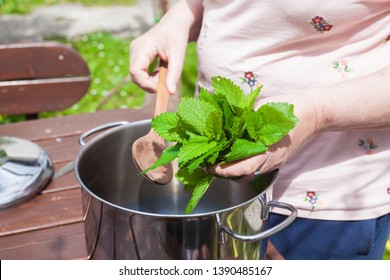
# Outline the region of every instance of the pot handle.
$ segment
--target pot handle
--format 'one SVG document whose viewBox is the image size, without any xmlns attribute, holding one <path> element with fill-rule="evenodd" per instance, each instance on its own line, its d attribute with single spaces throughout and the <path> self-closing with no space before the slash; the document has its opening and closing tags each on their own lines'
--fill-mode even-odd
<svg viewBox="0 0 390 280">
<path fill-rule="evenodd" d="M 279 224 L 271 228 L 254 235 L 241 235 L 229 228 L 222 224 L 221 218 L 217 212 L 216 219 L 219 231 L 221 233 L 223 232 L 240 241 L 247 242 L 252 242 L 257 241 L 261 239 L 267 238 L 285 228 L 293 222 L 297 216 L 297 212 L 296 208 L 289 204 L 281 202 L 275 201 L 269 201 L 265 206 L 266 216 L 268 216 L 270 208 L 273 207 L 285 209 L 291 212 L 289 216 L 285 220 Z"/>
<path fill-rule="evenodd" d="M 122 125 L 129 124 L 129 122 L 124 121 L 120 121 L 118 122 L 114 122 L 101 125 L 87 131 L 82 134 L 81 135 L 79 138 L 79 143 L 81 147 L 83 147 L 87 144 L 86 143 L 85 139 L 91 135 L 103 130 L 114 127 Z"/>
</svg>

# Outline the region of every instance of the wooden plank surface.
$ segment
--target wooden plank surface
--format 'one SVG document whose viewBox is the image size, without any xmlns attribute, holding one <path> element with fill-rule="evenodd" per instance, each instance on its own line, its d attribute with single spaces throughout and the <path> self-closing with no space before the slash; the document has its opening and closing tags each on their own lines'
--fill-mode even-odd
<svg viewBox="0 0 390 280">
<path fill-rule="evenodd" d="M 67 77 L 67 78 L 44 80 L 28 80 L 13 82 L 0 82 L 0 113 L 5 114 L 24 114 L 48 111 L 55 111 L 65 109 L 78 102 L 88 90 L 90 83 L 90 77 Z"/>
<path fill-rule="evenodd" d="M 57 178 L 56 179 L 51 181 L 48 185 L 42 192 L 43 194 L 51 192 L 62 191 L 72 189 L 76 189 L 80 187 L 79 183 L 78 183 L 74 173 L 75 172 L 71 171 L 62 176 Z M 54 168 L 55 170 L 59 170 L 71 161 L 65 161 L 60 163 L 54 164 Z"/>
<path fill-rule="evenodd" d="M 52 180 L 40 194 L 31 200 L 18 206 L 0 211 L 0 259 L 86 259 L 87 257 L 83 224 L 81 189 L 73 171 Z M 0 135 L 19 137 L 30 140 L 41 146 L 53 161 L 55 170 L 58 170 L 66 164 L 74 160 L 80 149 L 78 138 L 83 132 L 103 124 L 124 120 L 129 122 L 151 118 L 153 112 L 146 110 L 113 110 L 111 111 L 102 111 L 95 113 L 47 119 L 36 120 L 4 125 L 0 125 Z"/>
<path fill-rule="evenodd" d="M 97 126 L 111 122 L 120 121 L 129 121 L 129 122 L 146 119 L 150 119 L 153 115 L 153 111 L 141 110 L 134 110 L 120 109 L 116 110 L 99 111 L 97 114 L 83 114 L 68 116 L 64 118 L 54 118 L 34 120 L 6 125 L 0 125 L 0 135 L 6 135 L 28 139 L 35 142 L 36 141 L 49 139 L 62 138 L 70 136 L 79 135 L 84 132 Z"/>
<path fill-rule="evenodd" d="M 27 232 L 0 238 L 0 259 L 36 259 L 40 260 L 59 259 L 87 259 L 85 240 L 83 224 L 81 222 L 52 228 L 44 229 L 37 231 Z"/>
<path fill-rule="evenodd" d="M 46 78 L 55 78 L 69 76 L 89 76 L 90 72 L 87 64 L 78 52 L 77 52 L 68 46 L 62 44 L 51 42 L 41 42 L 39 43 L 32 43 L 16 44 L 0 45 L 0 61 L 2 62 L 0 65 L 0 81 L 15 80 L 41 79 Z"/>
<path fill-rule="evenodd" d="M 26 232 L 33 231 L 60 226 L 62 225 L 82 222 L 81 193 L 81 189 L 72 189 L 63 191 L 53 192 L 37 196 L 29 202 L 13 208 L 2 210 L 0 213 L 1 226 L 0 233 L 0 237 Z"/>
<path fill-rule="evenodd" d="M 40 112 L 61 110 L 65 109 L 78 102 L 88 90 L 91 81 L 89 68 L 86 62 L 80 54 L 69 46 L 60 43 L 40 42 L 40 43 L 0 45 L 0 114 L 14 115 L 15 114 L 26 114 L 35 115 Z"/>
</svg>

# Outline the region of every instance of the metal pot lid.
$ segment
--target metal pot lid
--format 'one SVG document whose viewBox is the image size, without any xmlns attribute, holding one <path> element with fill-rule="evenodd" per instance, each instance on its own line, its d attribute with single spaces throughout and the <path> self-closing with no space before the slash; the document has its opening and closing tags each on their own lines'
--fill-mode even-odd
<svg viewBox="0 0 390 280">
<path fill-rule="evenodd" d="M 17 205 L 34 197 L 46 187 L 53 174 L 54 170 L 51 160 L 46 153 L 41 147 L 30 141 L 23 139 L 14 137 L 2 136 L 0 139 L 0 209 L 8 208 Z"/>
</svg>

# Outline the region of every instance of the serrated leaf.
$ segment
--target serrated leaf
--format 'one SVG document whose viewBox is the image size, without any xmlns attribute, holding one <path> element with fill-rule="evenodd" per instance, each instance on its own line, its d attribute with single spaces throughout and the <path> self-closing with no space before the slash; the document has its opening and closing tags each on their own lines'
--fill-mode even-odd
<svg viewBox="0 0 390 280">
<path fill-rule="evenodd" d="M 226 102 L 222 104 L 222 108 L 224 120 L 224 130 L 229 131 L 231 128 L 231 124 L 234 117 L 236 117 L 232 111 L 228 103 Z"/>
<path fill-rule="evenodd" d="M 190 142 L 187 141 L 186 143 L 188 144 L 189 143 L 202 143 L 200 142 L 207 143 L 209 141 L 209 137 L 208 137 L 204 135 L 200 135 L 189 132 L 187 132 L 187 133 L 189 137 L 189 139 L 188 139 Z"/>
<path fill-rule="evenodd" d="M 202 100 L 207 102 L 213 105 L 218 108 L 219 107 L 218 98 L 217 100 L 217 95 L 210 93 L 207 89 L 203 88 L 201 88 L 199 94 L 199 100 Z"/>
<path fill-rule="evenodd" d="M 197 205 L 207 190 L 214 179 L 215 177 L 204 175 L 203 177 L 199 177 L 197 185 L 195 186 L 190 199 L 186 207 L 185 214 L 190 214 Z"/>
<path fill-rule="evenodd" d="M 264 152 L 268 150 L 268 149 L 261 141 L 255 142 L 245 139 L 237 139 L 232 146 L 230 151 L 226 156 L 224 161 L 225 163 L 234 161 L 250 157 Z"/>
<path fill-rule="evenodd" d="M 191 161 L 192 162 L 188 164 L 187 167 L 190 173 L 192 173 L 195 169 L 199 167 L 203 164 L 209 163 L 214 164 L 216 159 L 218 156 L 220 151 L 223 144 L 222 142 L 214 147 L 210 148 L 207 152 L 195 159 Z"/>
<path fill-rule="evenodd" d="M 297 117 L 294 114 L 294 107 L 292 104 L 281 102 L 276 103 L 268 103 L 263 105 L 257 110 L 257 114 L 261 114 L 263 122 L 263 126 L 256 133 L 264 144 L 268 146 L 273 144 L 277 142 L 291 131 L 299 121 Z"/>
<path fill-rule="evenodd" d="M 261 92 L 262 88 L 262 86 L 261 86 L 257 88 L 250 93 L 247 98 L 247 107 L 251 109 L 253 108 L 257 99 Z"/>
<path fill-rule="evenodd" d="M 214 111 L 209 114 L 206 122 L 206 126 L 205 135 L 212 139 L 216 139 L 216 140 L 220 139 L 223 133 L 222 124 L 223 123 L 222 116 L 222 112 L 220 111 Z"/>
<path fill-rule="evenodd" d="M 231 122 L 228 131 L 230 132 L 230 136 L 232 140 L 243 137 L 242 136 L 245 128 L 245 120 L 239 117 L 235 116 L 232 117 Z"/>
<path fill-rule="evenodd" d="M 179 154 L 181 146 L 181 144 L 176 144 L 176 145 L 169 147 L 163 151 L 161 156 L 157 159 L 155 163 L 152 164 L 152 165 L 142 172 L 144 174 L 151 170 L 152 170 L 160 166 L 162 166 L 168 163 L 169 163 L 177 158 Z"/>
<path fill-rule="evenodd" d="M 187 190 L 192 190 L 192 195 L 187 205 L 185 212 L 186 214 L 190 214 L 196 206 L 205 193 L 215 177 L 212 175 L 207 173 L 201 169 L 196 169 L 193 173 L 189 173 L 187 169 L 179 170 L 176 176 L 185 186 Z"/>
<path fill-rule="evenodd" d="M 245 119 L 236 115 L 232 111 L 230 107 L 227 103 L 225 103 L 223 108 L 225 120 L 224 123 L 224 129 L 226 132 L 228 138 L 230 139 L 234 139 L 239 138 L 241 137 L 243 133 L 243 129 L 245 128 Z"/>
<path fill-rule="evenodd" d="M 263 126 L 264 121 L 263 120 L 262 113 L 259 111 L 255 111 L 251 110 L 253 111 L 248 112 L 246 116 L 246 129 L 251 139 L 255 141 L 258 141 L 261 135 L 259 135 L 260 132 Z"/>
<path fill-rule="evenodd" d="M 258 140 L 262 142 L 265 145 L 269 146 L 277 142 L 284 137 L 287 133 L 278 127 L 274 125 L 268 125 L 268 124 L 263 126 L 259 132 L 260 136 L 259 134 Z"/>
<path fill-rule="evenodd" d="M 206 129 L 206 124 L 208 115 L 212 112 L 216 110 L 215 106 L 212 105 L 202 100 L 190 98 L 183 98 L 180 103 L 178 107 L 178 115 L 180 116 L 180 120 L 189 125 L 193 127 L 198 133 L 202 135 Z"/>
<path fill-rule="evenodd" d="M 182 137 L 179 133 L 178 128 L 178 117 L 175 113 L 169 112 L 168 112 L 160 114 L 152 119 L 152 126 L 155 131 L 162 137 L 168 141 L 173 142 L 181 142 L 183 141 Z"/>
<path fill-rule="evenodd" d="M 219 142 L 219 144 L 211 151 L 210 152 L 210 156 L 206 158 L 208 164 L 215 164 L 218 157 L 221 151 L 223 151 L 225 146 L 227 146 L 226 141 L 222 141 L 224 142 Z"/>
<path fill-rule="evenodd" d="M 178 154 L 179 160 L 179 164 L 181 165 L 197 157 L 202 155 L 208 151 L 210 149 L 216 146 L 217 142 L 213 141 L 209 143 L 207 142 L 197 142 L 190 141 L 183 143 L 183 146 L 181 147 L 179 155 Z"/>
<path fill-rule="evenodd" d="M 220 77 L 212 77 L 212 86 L 214 89 L 215 94 L 225 95 L 229 105 L 234 113 L 239 116 L 243 113 L 244 110 L 247 106 L 247 100 L 241 88 L 232 81 L 226 78 Z"/>
<path fill-rule="evenodd" d="M 205 171 L 201 169 L 197 169 L 193 172 L 190 173 L 188 169 L 186 168 L 180 168 L 175 175 L 177 179 L 181 182 L 186 186 L 192 186 L 196 185 L 197 178 L 200 176 L 202 176 Z"/>
<path fill-rule="evenodd" d="M 189 98 L 183 98 L 180 103 L 176 115 L 170 114 L 164 115 L 154 123 L 157 132 L 168 141 L 180 142 L 174 151 L 167 151 L 156 166 L 168 163 L 171 159 L 178 158 L 179 168 L 176 177 L 183 182 L 185 189 L 194 192 L 187 206 L 186 213 L 190 213 L 194 208 L 209 186 L 214 177 L 201 169 L 217 162 L 224 163 L 243 159 L 266 151 L 268 146 L 274 144 L 290 131 L 296 124 L 298 120 L 293 113 L 293 106 L 287 103 L 267 103 L 254 112 L 253 107 L 261 91 L 261 87 L 254 90 L 246 97 L 240 87 L 234 84 L 231 80 L 221 77 L 212 77 L 213 95 L 205 88 L 200 89 L 199 99 Z"/>
</svg>

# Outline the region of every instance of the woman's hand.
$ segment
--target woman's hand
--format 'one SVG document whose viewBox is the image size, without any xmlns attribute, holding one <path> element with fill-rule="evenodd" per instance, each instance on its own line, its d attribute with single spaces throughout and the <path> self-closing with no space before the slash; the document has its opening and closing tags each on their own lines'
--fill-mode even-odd
<svg viewBox="0 0 390 280">
<path fill-rule="evenodd" d="M 265 173 L 276 169 L 280 167 L 298 151 L 304 144 L 308 142 L 313 135 L 317 133 L 321 125 L 322 116 L 319 115 L 318 105 L 310 96 L 287 94 L 263 99 L 257 104 L 256 109 L 263 104 L 270 102 L 286 102 L 294 104 L 294 113 L 299 119 L 297 126 L 278 142 L 270 146 L 268 151 L 246 159 L 225 164 L 218 164 L 207 167 L 209 172 L 224 177 L 241 177 L 238 182 L 246 182 L 253 179 L 255 170 L 261 173 Z"/>
<path fill-rule="evenodd" d="M 183 64 L 187 43 L 188 33 L 184 30 L 167 24 L 165 25 L 157 25 L 150 30 L 133 41 L 130 46 L 130 74 L 131 80 L 144 90 L 151 93 L 155 93 L 157 89 L 158 72 L 149 73 L 148 70 L 152 62 L 158 57 L 162 60 L 168 62 L 168 70 L 166 83 L 168 91 L 173 95 L 176 91 L 177 83 L 179 82 Z"/>
<path fill-rule="evenodd" d="M 147 92 L 155 93 L 157 89 L 158 72 L 149 73 L 148 68 L 157 56 L 162 60 L 168 62 L 168 70 L 166 83 L 168 91 L 172 94 L 176 93 L 176 88 L 179 81 L 183 66 L 186 49 L 188 41 L 194 40 L 198 36 L 200 27 L 199 22 L 201 21 L 203 8 L 202 1 L 194 0 L 182 0 L 170 9 L 160 22 L 144 34 L 132 41 L 130 48 L 130 74 L 131 80 Z"/>
</svg>

